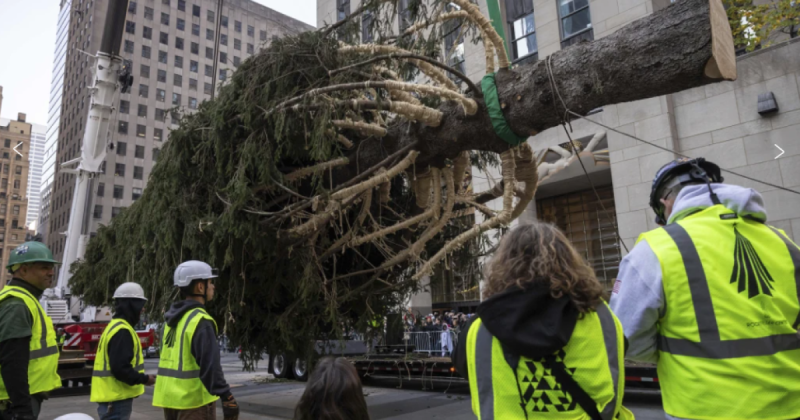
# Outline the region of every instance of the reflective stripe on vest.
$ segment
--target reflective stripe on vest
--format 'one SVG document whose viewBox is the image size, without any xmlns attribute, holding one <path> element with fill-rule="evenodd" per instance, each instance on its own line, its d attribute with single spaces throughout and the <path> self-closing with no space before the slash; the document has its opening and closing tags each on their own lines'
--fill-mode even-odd
<svg viewBox="0 0 800 420">
<path fill-rule="evenodd" d="M 170 377 L 184 379 L 199 378 L 199 369 L 185 372 L 183 371 L 184 357 L 183 358 L 185 341 L 183 338 L 190 323 L 196 316 L 200 314 L 200 310 L 194 310 L 188 314 L 179 338 L 180 340 L 179 365 L 177 369 L 171 369 L 159 367 L 158 376 Z"/>
<path fill-rule="evenodd" d="M 44 311 L 39 302 L 33 295 L 22 287 L 6 285 L 0 293 L 0 301 L 13 297 L 21 299 L 29 310 L 33 321 L 29 348 L 28 381 L 30 394 L 53 391 L 61 386 L 61 380 L 57 372 L 59 354 L 55 331 L 50 318 L 45 316 Z M 9 399 L 5 385 L 0 376 L 0 401 Z"/>
<path fill-rule="evenodd" d="M 103 332 L 99 342 L 93 369 L 90 402 L 105 403 L 138 397 L 144 393 L 144 384 L 129 385 L 121 381 L 117 380 L 110 368 L 109 347 L 110 342 L 117 333 L 127 334 L 131 336 L 133 347 L 133 354 L 130 364 L 137 372 L 144 373 L 143 357 L 141 343 L 133 327 L 125 320 L 117 318 L 111 321 Z"/>
<path fill-rule="evenodd" d="M 797 292 L 798 300 L 800 303 L 800 251 L 788 238 L 784 233 L 773 227 L 770 227 L 784 242 L 790 254 L 793 264 L 795 268 L 794 273 Z M 800 311 L 798 311 L 798 316 L 792 326 L 796 329 L 800 326 Z"/>
<path fill-rule="evenodd" d="M 663 228 L 676 244 L 681 255 L 689 282 L 689 288 L 695 312 L 695 316 L 700 336 L 700 342 L 677 338 L 658 336 L 658 350 L 677 355 L 716 359 L 721 359 L 772 355 L 783 351 L 800 349 L 800 337 L 796 334 L 782 334 L 763 337 L 721 341 L 720 334 L 707 280 L 702 263 L 694 243 L 684 227 L 675 222 Z M 782 235 L 773 228 L 776 234 L 786 243 L 793 260 L 798 291 L 798 298 L 800 302 L 800 252 Z M 800 313 L 794 327 L 796 328 L 800 318 Z"/>
<path fill-rule="evenodd" d="M 470 382 L 477 381 L 478 416 L 480 420 L 493 420 L 497 418 L 508 418 L 506 414 L 495 414 L 495 396 L 494 377 L 499 372 L 505 373 L 510 367 L 506 364 L 499 366 L 493 366 L 493 347 L 495 339 L 482 322 L 478 326 L 477 335 L 474 345 L 474 373 L 470 372 Z M 617 326 L 614 317 L 605 303 L 597 305 L 596 311 L 602 332 L 606 352 L 605 357 L 611 377 L 611 385 L 613 389 L 613 397 L 602 409 L 600 413 L 603 420 L 613 420 L 617 414 L 617 404 L 621 399 L 622 385 L 620 379 L 622 366 L 619 355 L 620 349 L 618 344 L 620 339 L 617 332 Z M 527 406 L 521 401 L 515 405 L 523 407 L 526 413 L 515 412 L 522 418 L 527 418 Z M 620 406 L 620 414 L 622 418 L 633 418 L 628 416 L 629 412 Z M 547 412 L 536 412 L 535 415 L 546 416 Z M 522 398 L 522 390 L 518 388 L 519 397 Z M 514 379 L 519 385 L 519 377 Z"/>
</svg>

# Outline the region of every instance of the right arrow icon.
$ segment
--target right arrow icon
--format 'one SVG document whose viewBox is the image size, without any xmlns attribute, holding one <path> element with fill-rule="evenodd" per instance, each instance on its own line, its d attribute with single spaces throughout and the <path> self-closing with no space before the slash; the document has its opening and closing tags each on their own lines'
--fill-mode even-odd
<svg viewBox="0 0 800 420">
<path fill-rule="evenodd" d="M 781 153 L 773 159 L 777 159 L 782 156 L 785 152 L 785 151 L 776 144 L 775 143 L 775 147 L 779 149 Z"/>
</svg>

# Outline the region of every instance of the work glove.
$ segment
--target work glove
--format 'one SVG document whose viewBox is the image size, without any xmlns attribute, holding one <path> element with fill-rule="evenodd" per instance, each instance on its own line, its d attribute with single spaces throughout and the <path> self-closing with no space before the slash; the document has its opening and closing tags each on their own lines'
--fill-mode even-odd
<svg viewBox="0 0 800 420">
<path fill-rule="evenodd" d="M 231 393 L 227 398 L 223 399 L 222 403 L 223 413 L 224 420 L 238 420 L 239 411 L 239 407 L 237 402 Z"/>
</svg>

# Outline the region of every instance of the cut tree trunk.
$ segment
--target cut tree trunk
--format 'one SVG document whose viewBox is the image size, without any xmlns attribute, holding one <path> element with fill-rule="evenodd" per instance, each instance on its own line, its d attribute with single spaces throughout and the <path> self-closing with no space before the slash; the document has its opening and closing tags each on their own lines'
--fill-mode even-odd
<svg viewBox="0 0 800 420">
<path fill-rule="evenodd" d="M 680 0 L 668 7 L 634 22 L 599 40 L 577 44 L 538 61 L 499 71 L 496 76 L 499 99 L 507 121 L 514 132 L 520 135 L 533 135 L 562 123 L 566 107 L 582 115 L 593 109 L 606 105 L 644 99 L 736 78 L 736 64 L 732 37 L 727 18 L 720 0 Z M 340 168 L 337 175 L 338 180 L 347 180 L 357 174 L 357 168 L 368 168 L 395 151 L 417 140 L 420 154 L 415 167 L 422 168 L 428 164 L 441 165 L 445 158 L 453 159 L 464 150 L 479 150 L 501 152 L 510 146 L 494 133 L 485 105 L 479 99 L 480 109 L 475 115 L 466 116 L 460 105 L 446 101 L 438 108 L 444 115 L 438 128 L 407 122 L 392 126 L 382 141 L 365 141 L 350 156 L 351 164 Z M 549 60 L 553 79 L 561 98 L 553 91 L 547 64 Z"/>
</svg>

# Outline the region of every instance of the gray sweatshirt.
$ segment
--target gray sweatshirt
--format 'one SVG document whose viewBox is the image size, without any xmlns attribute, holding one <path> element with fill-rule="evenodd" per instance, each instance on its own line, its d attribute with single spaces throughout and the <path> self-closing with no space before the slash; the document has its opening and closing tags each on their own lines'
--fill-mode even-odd
<svg viewBox="0 0 800 420">
<path fill-rule="evenodd" d="M 657 338 L 657 323 L 664 314 L 665 304 L 660 263 L 657 257 L 646 241 L 640 241 L 621 262 L 617 280 L 610 301 L 611 308 L 620 321 L 629 342 L 626 358 L 631 360 L 658 363 Z M 724 206 L 736 212 L 741 216 L 748 215 L 765 222 L 767 218 L 762 196 L 755 190 L 734 185 L 712 184 L 712 188 Z M 693 185 L 683 188 L 676 199 L 669 222 L 673 223 L 680 217 L 682 212 L 692 208 L 706 208 L 713 205 L 707 185 Z M 667 419 L 679 419 L 668 415 Z"/>
</svg>

